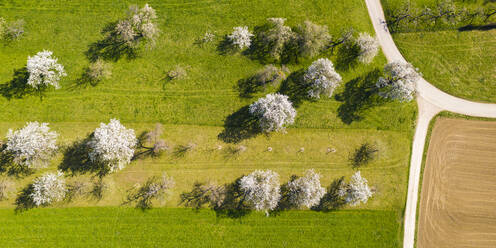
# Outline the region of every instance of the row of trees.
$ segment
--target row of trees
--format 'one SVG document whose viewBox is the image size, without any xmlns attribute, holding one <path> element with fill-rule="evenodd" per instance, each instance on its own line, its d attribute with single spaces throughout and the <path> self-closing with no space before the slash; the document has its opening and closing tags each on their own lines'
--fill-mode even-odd
<svg viewBox="0 0 496 248">
<path fill-rule="evenodd" d="M 21 191 L 16 200 L 17 210 L 25 210 L 34 207 L 47 206 L 61 202 L 70 202 L 77 197 L 84 196 L 87 192 L 93 195 L 102 193 L 103 189 L 94 189 L 100 186 L 102 181 L 94 186 L 91 191 L 87 191 L 85 183 L 78 181 L 71 183 L 67 183 L 64 177 L 64 173 L 57 171 L 56 173 L 52 172 L 48 172 L 34 179 L 30 185 Z M 138 184 L 128 190 L 128 195 L 123 204 L 135 204 L 136 208 L 146 209 L 151 208 L 154 199 L 164 199 L 164 197 L 175 185 L 175 181 L 165 173 L 160 177 L 153 176 L 147 179 L 143 185 Z M 99 200 L 102 196 L 97 196 Z M 4 189 L 1 193 L 5 193 Z"/>
<path fill-rule="evenodd" d="M 304 209 L 329 210 L 347 204 L 354 206 L 360 203 L 366 203 L 373 194 L 366 179 L 362 177 L 359 171 L 354 174 L 349 182 L 344 182 L 342 178 L 339 180 L 327 190 L 321 186 L 320 180 L 321 176 L 313 170 L 306 171 L 305 175 L 300 177 L 295 175 L 285 184 L 281 186 L 278 173 L 269 170 L 257 170 L 249 174 L 238 179 L 234 182 L 226 185 L 216 185 L 212 183 L 195 183 L 192 191 L 181 194 L 181 202 L 186 206 L 198 209 L 206 205 L 218 212 L 225 212 L 231 215 L 245 214 L 251 210 L 262 211 L 269 215 L 270 212 L 291 209 Z"/>
<path fill-rule="evenodd" d="M 456 3 L 452 0 L 444 0 L 434 5 L 420 7 L 411 1 L 407 1 L 399 7 L 386 10 L 387 22 L 389 27 L 392 32 L 406 32 L 420 30 L 431 30 L 447 28 L 458 28 L 469 25 L 483 25 L 493 22 L 496 15 L 496 2 L 492 1 L 484 1 L 484 4 L 478 5 L 472 5 L 464 3 Z"/>
<path fill-rule="evenodd" d="M 49 161 L 58 149 L 56 142 L 58 134 L 50 130 L 47 123 L 29 122 L 22 128 L 14 131 L 10 129 L 7 134 L 7 140 L 1 149 L 2 155 L 14 165 L 20 166 L 29 169 L 43 168 L 47 166 Z M 100 127 L 96 128 L 85 145 L 88 149 L 88 156 L 91 161 L 96 164 L 101 164 L 106 170 L 111 172 L 122 169 L 129 163 L 134 155 L 138 142 L 133 129 L 127 129 L 117 119 L 111 119 L 109 124 L 101 123 Z"/>
<path fill-rule="evenodd" d="M 347 48 L 358 48 L 358 60 L 364 63 L 370 63 L 378 51 L 378 44 L 374 38 L 365 33 L 361 33 L 357 38 L 353 38 L 353 32 L 347 32 L 339 38 L 335 39 L 329 34 L 327 26 L 323 26 L 307 21 L 293 28 L 285 25 L 286 18 L 268 18 L 265 25 L 256 27 L 253 33 L 245 26 L 234 27 L 232 33 L 227 35 L 227 39 L 235 48 L 242 50 L 249 47 L 248 53 L 262 59 L 268 58 L 268 60 L 283 62 L 297 61 L 299 57 L 306 58 L 312 58 L 329 49 L 333 50 L 336 46 L 344 44 Z"/>
<path fill-rule="evenodd" d="M 410 101 L 414 98 L 416 83 L 420 78 L 418 70 L 408 63 L 401 61 L 395 61 L 387 64 L 384 68 L 384 76 L 379 78 L 376 84 L 378 90 L 378 94 L 382 97 L 403 102 Z M 287 125 L 293 124 L 297 113 L 292 103 L 287 96 L 277 93 L 273 93 L 259 99 L 249 106 L 249 110 L 252 115 L 258 119 L 260 127 L 264 132 L 283 131 Z M 318 99 L 322 95 L 327 97 L 331 97 L 335 89 L 338 87 L 342 80 L 341 76 L 335 71 L 333 64 L 329 59 L 322 58 L 313 62 L 306 71 L 304 75 L 304 83 L 308 85 L 308 97 Z"/>
</svg>

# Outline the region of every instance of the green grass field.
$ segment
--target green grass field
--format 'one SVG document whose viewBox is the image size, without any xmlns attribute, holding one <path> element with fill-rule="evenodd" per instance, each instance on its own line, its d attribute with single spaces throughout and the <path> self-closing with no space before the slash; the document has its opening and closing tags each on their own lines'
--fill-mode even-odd
<svg viewBox="0 0 496 248">
<path fill-rule="evenodd" d="M 440 89 L 448 93 L 459 97 L 476 101 L 489 102 L 496 102 L 496 29 L 482 31 L 478 30 L 470 31 L 465 31 L 449 30 L 433 32 L 424 32 L 398 33 L 393 35 L 396 44 L 407 61 L 420 69 L 425 79 Z M 384 0 L 385 6 L 393 6 L 403 1 L 389 0 Z M 437 1 L 431 0 L 418 0 L 414 2 L 421 6 L 424 4 L 430 4 Z M 457 3 L 461 4 L 459 0 Z"/>
<path fill-rule="evenodd" d="M 328 213 L 318 213 L 306 211 L 292 211 L 273 218 L 267 218 L 262 214 L 254 214 L 241 220 L 218 219 L 213 211 L 206 210 L 198 212 L 185 209 L 155 209 L 145 213 L 130 208 L 77 208 L 73 209 L 37 209 L 17 216 L 10 211 L 0 210 L 0 219 L 3 224 L 0 230 L 0 246 L 5 247 L 147 247 L 305 247 L 373 247 L 383 248 L 399 246 L 399 215 L 393 211 L 370 211 L 350 210 Z"/>
<path fill-rule="evenodd" d="M 52 208 L 31 210 L 14 216 L 13 205 L 16 193 L 44 171 L 56 171 L 62 159 L 62 154 L 58 154 L 49 167 L 24 178 L 8 178 L 16 184 L 9 199 L 0 203 L 0 217 L 10 229 L 0 229 L 0 246 L 34 246 L 52 242 L 60 246 L 164 246 L 175 247 L 222 246 L 263 247 L 269 245 L 277 247 L 398 247 L 401 239 L 401 218 L 405 202 L 411 138 L 416 112 L 415 103 L 389 103 L 361 112 L 362 120 L 350 122 L 343 119 L 343 105 L 350 104 L 334 98 L 302 103 L 297 108 L 297 118 L 286 134 L 261 135 L 231 145 L 219 139 L 226 117 L 271 91 L 277 90 L 277 86 L 256 94 L 251 98 L 240 98 L 236 86 L 238 80 L 249 77 L 264 65 L 241 54 L 220 55 L 216 46 L 234 26 L 247 25 L 252 29 L 270 17 L 285 17 L 289 25 L 293 26 L 305 20 L 328 26 L 331 34 L 335 36 L 350 26 L 359 32 L 373 32 L 364 1 L 291 0 L 219 1 L 147 1 L 157 12 L 159 26 L 162 32 L 154 50 L 143 50 L 137 59 L 122 59 L 112 64 L 112 76 L 95 87 L 77 88 L 75 83 L 89 62 L 84 54 L 89 45 L 103 38 L 99 33 L 106 24 L 124 17 L 129 2 L 121 1 L 19 1 L 0 2 L 0 15 L 9 20 L 21 18 L 26 21 L 26 35 L 20 41 L 0 45 L 0 60 L 4 62 L 0 70 L 0 83 L 10 82 L 14 70 L 24 67 L 28 57 L 43 49 L 52 50 L 69 75 L 61 81 L 62 89 L 48 92 L 43 99 L 33 96 L 17 99 L 0 98 L 0 138 L 11 128 L 21 128 L 27 120 L 50 122 L 52 129 L 60 133 L 59 143 L 65 146 L 85 137 L 103 122 L 115 117 L 138 132 L 152 129 L 157 121 L 164 125 L 164 138 L 172 150 L 161 158 L 136 161 L 123 170 L 105 177 L 110 189 L 102 200 L 78 199 L 69 204 L 57 204 Z M 318 213 L 310 211 L 290 211 L 273 218 L 266 218 L 256 212 L 241 220 L 216 219 L 212 211 L 196 213 L 186 209 L 177 209 L 179 194 L 190 189 L 195 181 L 229 182 L 256 169 L 272 169 L 281 175 L 281 183 L 285 183 L 292 174 L 302 174 L 311 167 L 322 174 L 322 183 L 326 186 L 337 178 L 354 174 L 347 158 L 364 141 L 376 144 L 380 151 L 377 159 L 360 171 L 377 191 L 367 204 L 331 213 Z M 130 187 L 164 171 L 175 178 L 176 186 L 167 200 L 154 202 L 156 207 L 166 207 L 143 213 L 132 209 L 120 207 Z M 359 65 L 351 70 L 339 71 L 344 82 L 335 94 L 353 91 L 349 86 L 385 64 L 387 60 L 380 54 L 371 65 Z M 188 68 L 188 77 L 182 80 L 166 81 L 166 73 L 178 65 Z M 208 31 L 217 34 L 216 42 L 203 47 L 193 44 Z M 195 142 L 196 147 L 183 157 L 174 156 L 173 148 Z M 240 145 L 248 147 L 245 152 L 235 156 L 230 155 L 226 150 Z M 289 65 L 291 72 L 306 68 L 313 60 Z M 67 177 L 67 181 L 91 181 L 91 175 Z M 41 231 L 35 227 L 46 221 L 50 223 Z M 70 234 L 54 236 L 62 230 L 70 230 Z M 337 152 L 326 154 L 327 147 L 336 148 Z M 110 238 L 109 244 L 97 243 Z M 302 147 L 306 148 L 304 154 L 297 151 Z M 219 145 L 224 146 L 221 151 L 214 149 Z M 89 225 L 96 228 L 80 230 Z M 266 152 L 269 145 L 273 152 Z"/>
</svg>

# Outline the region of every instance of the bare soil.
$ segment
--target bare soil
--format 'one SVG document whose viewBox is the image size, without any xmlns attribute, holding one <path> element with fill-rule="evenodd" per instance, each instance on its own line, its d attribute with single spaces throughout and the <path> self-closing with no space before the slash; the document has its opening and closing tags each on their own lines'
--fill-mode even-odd
<svg viewBox="0 0 496 248">
<path fill-rule="evenodd" d="M 496 122 L 455 119 L 440 118 L 436 121 L 431 138 L 424 172 L 418 223 L 417 248 L 436 247 L 496 247 Z"/>
</svg>

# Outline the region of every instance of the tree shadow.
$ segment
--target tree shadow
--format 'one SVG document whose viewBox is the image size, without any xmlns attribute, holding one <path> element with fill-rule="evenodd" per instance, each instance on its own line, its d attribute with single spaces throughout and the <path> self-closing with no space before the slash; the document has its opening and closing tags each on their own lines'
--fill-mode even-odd
<svg viewBox="0 0 496 248">
<path fill-rule="evenodd" d="M 345 182 L 344 181 L 344 177 L 340 177 L 342 178 L 335 179 L 327 189 L 327 190 L 326 194 L 322 197 L 318 205 L 312 208 L 312 210 L 317 211 L 327 212 L 334 211 L 342 207 L 346 204 L 344 197 L 340 196 L 339 193 L 340 188 L 342 187 Z"/>
<path fill-rule="evenodd" d="M 237 83 L 237 89 L 239 92 L 239 96 L 243 98 L 249 98 L 253 97 L 253 94 L 262 90 L 263 86 L 258 83 L 256 78 L 253 76 L 244 79 L 240 79 Z"/>
<path fill-rule="evenodd" d="M 247 203 L 245 199 L 246 195 L 240 187 L 240 181 L 242 177 L 239 177 L 232 183 L 225 186 L 226 191 L 225 198 L 219 206 L 215 206 L 214 209 L 218 218 L 228 218 L 239 219 L 247 215 L 252 211 L 250 207 Z"/>
<path fill-rule="evenodd" d="M 34 189 L 33 184 L 29 184 L 24 188 L 20 191 L 15 201 L 16 208 L 15 209 L 15 213 L 20 213 L 36 207 L 36 205 L 33 201 L 31 197 L 32 192 L 33 194 Z"/>
<path fill-rule="evenodd" d="M 30 95 L 36 93 L 36 89 L 27 84 L 27 82 L 29 77 L 29 73 L 25 67 L 19 69 L 15 69 L 13 79 L 10 81 L 0 85 L 0 94 L 9 100 L 13 98 L 21 99 L 27 95 Z"/>
<path fill-rule="evenodd" d="M 137 52 L 136 48 L 130 46 L 126 42 L 121 40 L 115 31 L 115 28 L 118 22 L 113 22 L 106 25 L 103 29 L 101 33 L 105 38 L 90 44 L 87 51 L 85 53 L 86 57 L 92 62 L 94 62 L 99 59 L 110 61 L 117 61 L 125 56 L 128 59 L 133 59 L 137 57 Z"/>
<path fill-rule="evenodd" d="M 346 71 L 350 69 L 355 67 L 358 63 L 358 57 L 360 53 L 360 48 L 356 43 L 352 42 L 348 42 L 338 47 L 337 51 L 336 68 L 337 70 Z"/>
<path fill-rule="evenodd" d="M 239 143 L 240 141 L 254 137 L 261 133 L 261 129 L 258 122 L 257 118 L 252 115 L 249 111 L 249 106 L 244 106 L 237 111 L 227 117 L 224 122 L 224 129 L 218 136 L 219 139 L 227 143 Z"/>
<path fill-rule="evenodd" d="M 489 23 L 491 24 L 479 25 L 471 25 L 473 24 L 468 25 L 458 28 L 458 31 L 462 32 L 467 31 L 472 31 L 476 30 L 481 31 L 490 31 L 488 30 L 496 29 L 496 23 Z"/>
<path fill-rule="evenodd" d="M 235 53 L 239 50 L 231 41 L 228 37 L 227 34 L 219 43 L 217 46 L 217 52 L 221 55 L 230 55 Z"/>
<path fill-rule="evenodd" d="M 180 158 L 185 157 L 185 155 L 189 152 L 194 149 L 194 145 L 193 144 L 190 144 L 186 145 L 179 145 L 174 148 L 173 154 L 176 158 Z"/>
<path fill-rule="evenodd" d="M 377 95 L 378 91 L 377 87 L 375 85 L 382 72 L 376 69 L 363 76 L 355 78 L 345 84 L 345 89 L 342 93 L 335 95 L 335 99 L 344 103 L 338 107 L 338 115 L 343 122 L 347 124 L 363 119 L 362 115 L 365 110 L 375 106 L 381 105 L 386 101 Z"/>
<path fill-rule="evenodd" d="M 34 173 L 34 169 L 29 168 L 26 166 L 19 165 L 15 163 L 14 162 L 14 157 L 11 153 L 7 153 L 3 152 L 6 148 L 6 147 L 5 143 L 4 145 L 0 145 L 0 173 L 5 173 L 9 176 L 13 176 L 17 178 L 21 178 L 27 176 L 28 176 Z"/>
<path fill-rule="evenodd" d="M 304 100 L 312 101 L 313 99 L 309 97 L 308 92 L 310 89 L 310 84 L 306 83 L 304 79 L 305 70 L 301 69 L 290 74 L 287 79 L 282 82 L 280 87 L 278 93 L 288 96 L 290 100 L 295 108 L 302 104 Z"/>
<path fill-rule="evenodd" d="M 267 22 L 266 24 L 257 26 L 254 29 L 254 36 L 252 40 L 249 48 L 243 52 L 244 55 L 253 60 L 259 61 L 262 64 L 274 63 L 276 60 L 270 56 L 271 48 L 274 44 L 267 43 L 264 38 L 263 34 L 269 30 L 270 26 Z"/>
<path fill-rule="evenodd" d="M 270 215 L 268 216 L 277 216 L 279 215 L 286 210 L 297 209 L 297 206 L 296 206 L 291 202 L 290 197 L 290 189 L 288 188 L 288 184 L 283 184 L 280 189 L 281 195 L 281 197 L 276 208 L 274 210 L 270 211 Z M 291 182 L 292 181 L 297 179 L 299 177 L 296 175 L 292 175 L 289 181 Z"/>
<path fill-rule="evenodd" d="M 78 78 L 70 88 L 72 91 L 72 89 L 81 88 L 85 88 L 90 87 L 88 86 L 94 87 L 98 85 L 100 81 L 92 79 L 89 75 L 89 70 L 91 70 L 87 67 L 86 67 L 79 78 Z"/>
<path fill-rule="evenodd" d="M 90 173 L 94 173 L 101 178 L 109 173 L 109 168 L 102 163 L 95 162 L 91 161 L 89 156 L 90 148 L 87 144 L 91 137 L 91 135 L 86 138 L 75 142 L 71 145 L 63 149 L 63 159 L 61 163 L 58 168 L 62 171 L 67 173 L 67 172 L 74 176 L 81 174 Z"/>
</svg>

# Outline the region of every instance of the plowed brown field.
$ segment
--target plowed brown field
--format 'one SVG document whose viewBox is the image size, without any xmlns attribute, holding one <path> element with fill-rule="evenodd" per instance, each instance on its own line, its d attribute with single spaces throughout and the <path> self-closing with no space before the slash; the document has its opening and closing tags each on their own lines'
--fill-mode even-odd
<svg viewBox="0 0 496 248">
<path fill-rule="evenodd" d="M 417 244 L 417 248 L 437 247 L 496 247 L 496 122 L 453 119 L 440 118 L 436 121 L 431 138 L 424 172 L 419 214 Z"/>
</svg>

